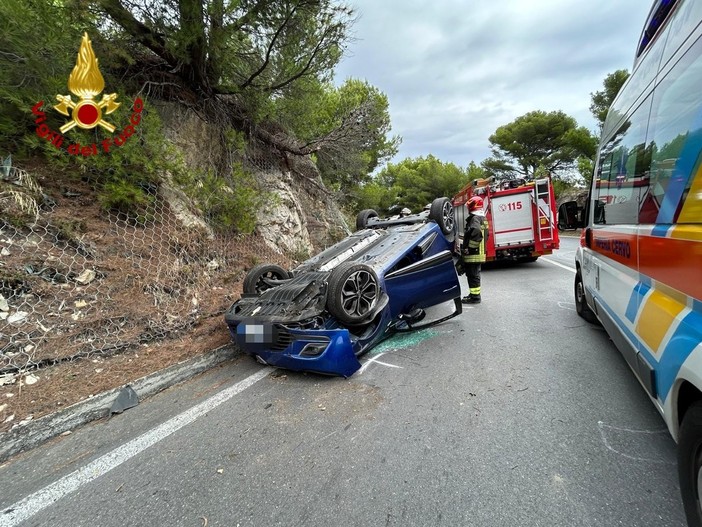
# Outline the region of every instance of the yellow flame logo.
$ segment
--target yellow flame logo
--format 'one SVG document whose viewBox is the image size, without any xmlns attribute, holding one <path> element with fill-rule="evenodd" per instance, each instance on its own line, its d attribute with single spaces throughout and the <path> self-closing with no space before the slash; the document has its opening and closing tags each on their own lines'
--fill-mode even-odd
<svg viewBox="0 0 702 527">
<path fill-rule="evenodd" d="M 64 115 L 68 116 L 70 108 L 72 120 L 63 125 L 60 129 L 62 134 L 76 126 L 85 129 L 91 129 L 99 125 L 111 133 L 115 130 L 115 126 L 107 122 L 102 118 L 103 110 L 106 115 L 111 113 L 117 109 L 121 103 L 116 102 L 118 95 L 114 93 L 104 96 L 100 102 L 96 103 L 93 99 L 104 90 L 104 80 L 98 68 L 98 60 L 95 55 L 88 34 L 84 33 L 77 58 L 76 64 L 69 77 L 68 84 L 69 91 L 80 99 L 74 103 L 70 95 L 56 95 L 59 104 L 53 107 Z"/>
<path fill-rule="evenodd" d="M 98 68 L 98 62 L 91 45 L 91 43 L 86 32 L 83 37 L 75 66 L 69 76 L 68 85 L 69 90 L 75 95 L 82 98 L 91 98 L 100 94 L 104 89 L 104 80 Z"/>
</svg>

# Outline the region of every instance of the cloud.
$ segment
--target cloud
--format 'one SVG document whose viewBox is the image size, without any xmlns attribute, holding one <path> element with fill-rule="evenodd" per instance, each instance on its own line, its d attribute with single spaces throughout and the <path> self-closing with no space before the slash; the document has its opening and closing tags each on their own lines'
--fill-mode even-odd
<svg viewBox="0 0 702 527">
<path fill-rule="evenodd" d="M 354 41 L 335 75 L 339 84 L 349 77 L 365 79 L 388 96 L 394 133 L 403 136 L 403 142 L 393 162 L 432 154 L 442 160 L 466 167 L 470 161 L 479 162 L 490 155 L 488 138 L 499 127 L 530 111 L 563 111 L 591 130 L 597 126 L 589 110 L 591 92 L 601 90 L 605 76 L 618 69 L 631 70 L 634 51 L 648 10 L 636 0 L 595 0 L 591 2 L 552 0 L 471 2 L 452 0 L 430 3 L 407 0 L 351 0 L 359 16 L 353 28 Z"/>
</svg>

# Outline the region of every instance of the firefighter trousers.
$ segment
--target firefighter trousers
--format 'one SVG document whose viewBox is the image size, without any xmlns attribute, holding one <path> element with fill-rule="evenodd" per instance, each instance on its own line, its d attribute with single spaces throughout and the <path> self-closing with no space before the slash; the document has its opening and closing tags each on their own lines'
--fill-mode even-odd
<svg viewBox="0 0 702 527">
<path fill-rule="evenodd" d="M 470 296 L 475 296 L 479 297 L 481 293 L 481 263 L 464 263 L 470 294 Z"/>
</svg>

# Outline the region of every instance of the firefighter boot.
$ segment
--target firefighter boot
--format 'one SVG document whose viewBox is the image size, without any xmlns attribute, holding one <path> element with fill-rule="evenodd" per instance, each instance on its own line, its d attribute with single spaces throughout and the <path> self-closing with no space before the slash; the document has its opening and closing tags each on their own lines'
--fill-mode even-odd
<svg viewBox="0 0 702 527">
<path fill-rule="evenodd" d="M 481 302 L 481 298 L 480 295 L 478 295 L 470 294 L 469 296 L 463 297 L 461 301 L 465 304 L 477 304 Z"/>
</svg>

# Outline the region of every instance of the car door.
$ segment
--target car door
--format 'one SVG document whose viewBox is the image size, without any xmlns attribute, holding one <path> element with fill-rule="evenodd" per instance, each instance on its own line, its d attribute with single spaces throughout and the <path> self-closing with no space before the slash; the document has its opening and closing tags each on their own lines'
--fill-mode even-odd
<svg viewBox="0 0 702 527">
<path fill-rule="evenodd" d="M 453 260 L 453 256 L 449 250 L 445 250 L 438 253 L 391 272 L 385 276 L 385 285 L 389 298 L 390 309 L 393 318 L 414 308 L 424 308 L 460 297 L 460 287 Z"/>
</svg>

